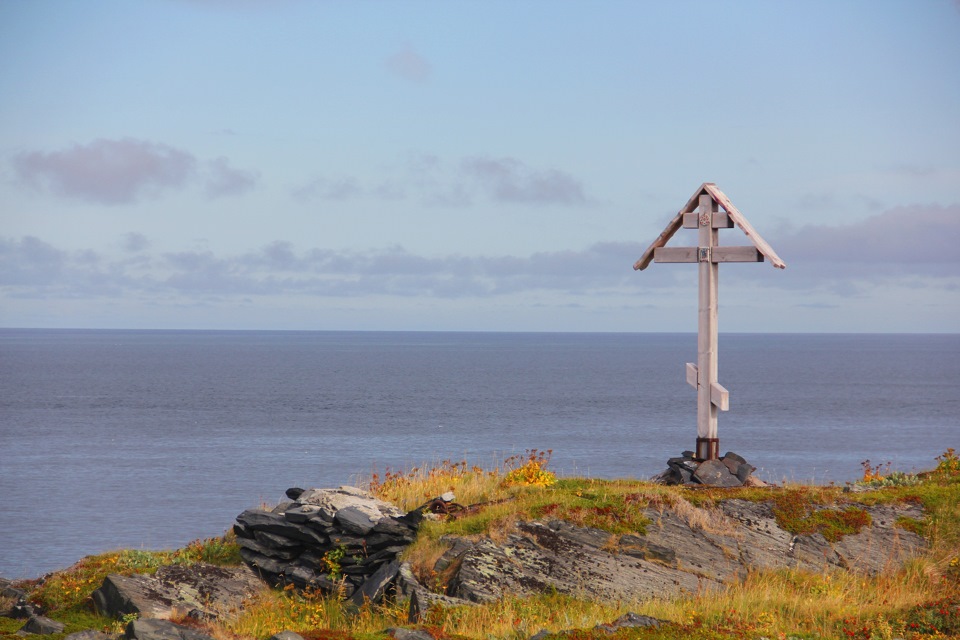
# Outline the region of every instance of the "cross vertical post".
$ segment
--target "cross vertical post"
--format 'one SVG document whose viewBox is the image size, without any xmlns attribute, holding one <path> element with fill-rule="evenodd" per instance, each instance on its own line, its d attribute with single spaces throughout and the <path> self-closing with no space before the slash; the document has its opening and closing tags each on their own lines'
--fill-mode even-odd
<svg viewBox="0 0 960 640">
<path fill-rule="evenodd" d="M 710 460 L 719 458 L 718 425 L 718 407 L 711 398 L 711 389 L 718 381 L 718 284 L 719 266 L 712 258 L 713 248 L 718 245 L 718 229 L 713 226 L 713 218 L 718 209 L 717 204 L 710 195 L 703 194 L 699 196 L 698 219 L 699 314 L 698 329 L 698 374 L 697 378 L 698 410 L 696 450 L 696 457 L 702 460 Z"/>
</svg>

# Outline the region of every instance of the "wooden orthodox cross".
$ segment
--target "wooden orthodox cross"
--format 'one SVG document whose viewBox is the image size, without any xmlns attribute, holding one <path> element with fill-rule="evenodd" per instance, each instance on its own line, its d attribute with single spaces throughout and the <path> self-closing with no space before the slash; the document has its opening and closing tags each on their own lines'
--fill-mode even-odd
<svg viewBox="0 0 960 640">
<path fill-rule="evenodd" d="M 686 380 L 698 391 L 698 415 L 695 457 L 701 460 L 717 459 L 719 455 L 719 441 L 717 433 L 718 411 L 729 410 L 729 393 L 718 381 L 718 265 L 724 262 L 762 262 L 766 258 L 777 268 L 783 269 L 786 265 L 730 201 L 728 197 L 712 183 L 703 183 L 633 267 L 636 271 L 645 269 L 652 260 L 656 262 L 685 263 L 695 262 L 699 264 L 698 363 L 686 363 Z M 735 227 L 739 227 L 752 242 L 752 246 L 718 246 L 719 229 Z M 698 247 L 667 248 L 666 244 L 681 227 L 698 229 Z"/>
</svg>

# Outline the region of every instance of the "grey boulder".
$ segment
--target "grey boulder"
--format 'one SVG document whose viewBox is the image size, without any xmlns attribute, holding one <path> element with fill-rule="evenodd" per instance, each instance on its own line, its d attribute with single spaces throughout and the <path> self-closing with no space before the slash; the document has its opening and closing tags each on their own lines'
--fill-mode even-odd
<svg viewBox="0 0 960 640">
<path fill-rule="evenodd" d="M 19 635 L 25 635 L 32 634 L 47 635 L 59 633 L 63 632 L 65 625 L 62 623 L 43 616 L 31 616 L 24 626 L 16 633 Z"/>
<path fill-rule="evenodd" d="M 139 619 L 128 624 L 123 639 L 128 640 L 214 640 L 211 636 L 192 628 L 176 624 L 168 620 L 156 619 Z"/>
<path fill-rule="evenodd" d="M 117 618 L 133 613 L 143 618 L 167 619 L 177 615 L 190 615 L 203 618 L 219 618 L 236 610 L 248 599 L 268 588 L 249 567 L 222 567 L 199 563 L 190 566 L 173 565 L 160 567 L 155 575 L 139 575 L 125 576 L 114 574 L 108 575 L 101 586 L 92 595 L 95 610 L 102 615 Z"/>
</svg>

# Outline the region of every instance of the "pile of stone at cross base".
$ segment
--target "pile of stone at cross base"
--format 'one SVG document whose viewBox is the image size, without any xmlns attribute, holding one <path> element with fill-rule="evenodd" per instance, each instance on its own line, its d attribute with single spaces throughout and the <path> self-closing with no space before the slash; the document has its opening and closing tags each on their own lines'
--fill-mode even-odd
<svg viewBox="0 0 960 640">
<path fill-rule="evenodd" d="M 744 458 L 733 452 L 728 452 L 718 459 L 701 461 L 695 458 L 693 451 L 684 451 L 680 456 L 668 459 L 668 468 L 660 474 L 652 478 L 653 482 L 668 485 L 727 487 L 748 487 L 767 486 L 767 484 L 751 474 L 757 469 L 748 463 Z"/>
<path fill-rule="evenodd" d="M 330 593 L 338 593 L 359 605 L 366 600 L 379 601 L 401 571 L 397 556 L 414 540 L 425 506 L 406 513 L 356 487 L 343 486 L 336 489 L 288 489 L 286 495 L 291 501 L 283 502 L 270 511 L 256 509 L 246 510 L 237 517 L 234 527 L 243 560 L 272 585 L 293 585 L 300 589 L 311 588 Z"/>
</svg>

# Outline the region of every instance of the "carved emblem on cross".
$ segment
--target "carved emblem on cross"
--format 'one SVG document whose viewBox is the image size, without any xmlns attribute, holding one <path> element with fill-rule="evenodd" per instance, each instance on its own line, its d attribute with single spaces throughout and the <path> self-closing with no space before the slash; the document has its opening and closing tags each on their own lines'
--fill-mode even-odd
<svg viewBox="0 0 960 640">
<path fill-rule="evenodd" d="M 703 183 L 634 265 L 635 270 L 644 270 L 652 262 L 699 263 L 699 283 L 698 362 L 686 364 L 686 379 L 698 392 L 698 408 L 696 456 L 699 460 L 719 459 L 718 412 L 729 410 L 729 393 L 718 381 L 718 325 L 717 320 L 719 264 L 723 262 L 762 262 L 767 258 L 774 267 L 782 269 L 786 266 L 769 244 L 760 236 L 724 193 L 712 183 Z M 718 245 L 719 229 L 739 227 L 751 242 L 753 246 L 722 246 Z M 664 246 L 681 227 L 698 229 L 698 247 L 669 247 Z"/>
</svg>

